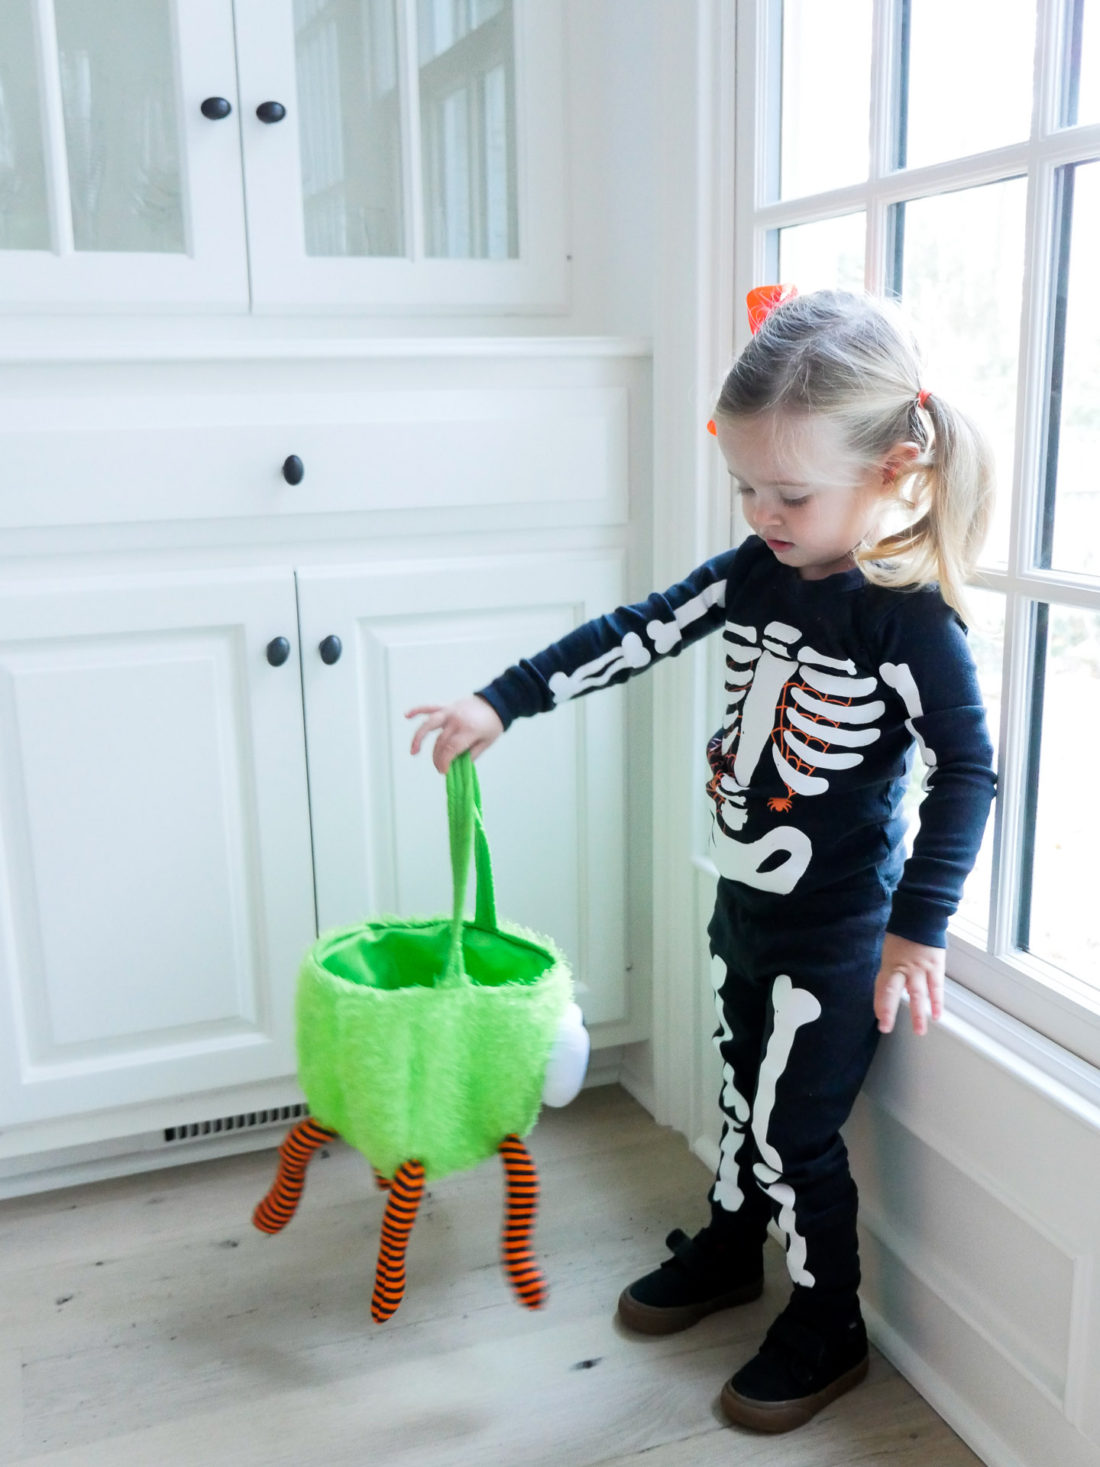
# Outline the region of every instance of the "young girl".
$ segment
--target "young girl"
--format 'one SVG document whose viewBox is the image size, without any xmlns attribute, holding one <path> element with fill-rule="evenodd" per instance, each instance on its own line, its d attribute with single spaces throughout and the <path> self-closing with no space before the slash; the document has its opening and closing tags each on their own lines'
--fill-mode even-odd
<svg viewBox="0 0 1100 1467">
<path fill-rule="evenodd" d="M 726 721 L 708 747 L 718 894 L 709 932 L 719 1023 L 724 1125 L 708 1225 L 691 1239 L 677 1229 L 669 1237 L 670 1259 L 623 1290 L 617 1309 L 625 1326 L 650 1335 L 676 1331 L 762 1293 L 762 1243 L 772 1218 L 784 1236 L 793 1293 L 754 1357 L 725 1384 L 720 1403 L 729 1420 L 769 1432 L 799 1426 L 867 1374 L 867 1340 L 858 1302 L 857 1197 L 840 1131 L 869 1067 L 879 1032 L 890 1032 L 904 991 L 917 1034 L 942 1013 L 946 927 L 977 853 L 994 788 L 991 746 L 963 621 L 962 587 L 981 547 L 991 504 L 989 453 L 973 426 L 922 385 L 915 348 L 888 309 L 866 298 L 830 291 L 800 296 L 772 287 L 749 297 L 755 333 L 724 382 L 712 425 L 753 534 L 664 593 L 590 621 L 465 700 L 411 711 L 422 718 L 411 748 L 438 729 L 433 758 L 440 771 L 463 749 L 479 755 L 517 718 L 630 676 L 720 628 L 725 652 Z M 906 860 L 902 806 L 915 742 L 927 768 L 919 831 Z"/>
</svg>

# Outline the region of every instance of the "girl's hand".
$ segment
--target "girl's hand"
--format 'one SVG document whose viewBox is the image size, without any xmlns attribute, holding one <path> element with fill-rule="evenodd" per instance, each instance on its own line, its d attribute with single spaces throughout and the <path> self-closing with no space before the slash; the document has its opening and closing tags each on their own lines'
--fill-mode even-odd
<svg viewBox="0 0 1100 1467">
<path fill-rule="evenodd" d="M 942 1016 L 945 973 L 945 950 L 913 942 L 888 932 L 883 943 L 879 969 L 874 988 L 874 1009 L 880 1032 L 887 1033 L 892 1031 L 903 990 L 909 994 L 912 1027 L 916 1034 L 923 1035 L 927 1032 L 929 1017 L 936 1021 Z"/>
<path fill-rule="evenodd" d="M 475 759 L 495 742 L 504 731 L 503 724 L 494 709 L 483 698 L 473 695 L 444 706 L 431 705 L 418 707 L 408 711 L 405 716 L 411 718 L 423 716 L 424 720 L 416 730 L 411 745 L 412 755 L 418 753 L 426 736 L 435 730 L 439 731 L 432 753 L 433 763 L 440 773 L 445 774 L 453 760 L 467 750 Z"/>
</svg>

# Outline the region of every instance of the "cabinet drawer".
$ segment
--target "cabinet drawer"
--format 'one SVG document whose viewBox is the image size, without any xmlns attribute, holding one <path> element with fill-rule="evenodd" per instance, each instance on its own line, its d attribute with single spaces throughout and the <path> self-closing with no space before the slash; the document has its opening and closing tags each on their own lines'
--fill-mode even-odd
<svg viewBox="0 0 1100 1467">
<path fill-rule="evenodd" d="M 0 418 L 5 467 L 0 486 L 0 528 L 15 528 L 312 514 L 512 507 L 545 514 L 553 506 L 555 522 L 614 523 L 626 519 L 628 396 L 626 386 L 557 388 L 382 390 L 335 393 L 270 393 L 186 398 L 110 396 L 50 400 L 36 397 L 10 400 Z M 291 454 L 302 460 L 305 475 L 296 486 L 285 481 L 281 466 Z"/>
</svg>

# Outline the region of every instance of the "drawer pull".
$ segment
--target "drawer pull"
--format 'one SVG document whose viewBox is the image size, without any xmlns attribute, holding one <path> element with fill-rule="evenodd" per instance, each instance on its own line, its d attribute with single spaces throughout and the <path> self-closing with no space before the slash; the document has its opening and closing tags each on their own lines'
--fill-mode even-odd
<svg viewBox="0 0 1100 1467">
<path fill-rule="evenodd" d="M 286 109 L 284 105 L 276 101 L 265 101 L 257 106 L 256 115 L 261 121 L 267 124 L 272 124 L 280 121 L 286 116 Z"/>
<path fill-rule="evenodd" d="M 298 485 L 304 479 L 304 466 L 301 458 L 296 455 L 289 455 L 282 465 L 282 474 L 287 483 L 291 485 Z"/>
<path fill-rule="evenodd" d="M 275 638 L 267 644 L 266 651 L 267 660 L 271 666 L 276 667 L 282 666 L 290 657 L 291 645 L 286 637 L 280 636 Z"/>
<path fill-rule="evenodd" d="M 207 118 L 211 120 L 221 120 L 229 116 L 233 110 L 229 101 L 222 97 L 208 97 L 201 103 L 200 112 Z"/>
<path fill-rule="evenodd" d="M 330 633 L 319 645 L 319 650 L 322 661 L 327 665 L 332 665 L 338 661 L 342 653 L 342 642 L 338 636 Z"/>
</svg>

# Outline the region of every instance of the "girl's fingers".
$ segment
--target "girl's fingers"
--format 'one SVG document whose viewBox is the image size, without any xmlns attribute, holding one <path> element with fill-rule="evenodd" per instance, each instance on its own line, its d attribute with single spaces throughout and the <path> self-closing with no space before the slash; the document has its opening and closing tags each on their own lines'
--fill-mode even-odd
<svg viewBox="0 0 1100 1467">
<path fill-rule="evenodd" d="M 944 974 L 933 974 L 930 978 L 928 989 L 931 1017 L 935 1022 L 942 1018 L 944 1009 Z"/>
<path fill-rule="evenodd" d="M 931 1008 L 927 980 L 923 971 L 917 970 L 909 975 L 906 985 L 909 996 L 912 1028 L 917 1035 L 924 1035 L 927 1031 Z"/>
<path fill-rule="evenodd" d="M 902 993 L 906 986 L 906 975 L 902 969 L 892 971 L 884 982 L 881 975 L 877 984 L 874 1008 L 880 1032 L 889 1034 L 893 1029 Z"/>
<path fill-rule="evenodd" d="M 429 714 L 415 732 L 413 738 L 410 751 L 414 755 L 418 753 L 426 736 L 433 731 L 443 726 L 445 720 L 444 709 L 430 709 L 412 710 L 406 717 L 416 716 L 419 712 Z"/>
</svg>

